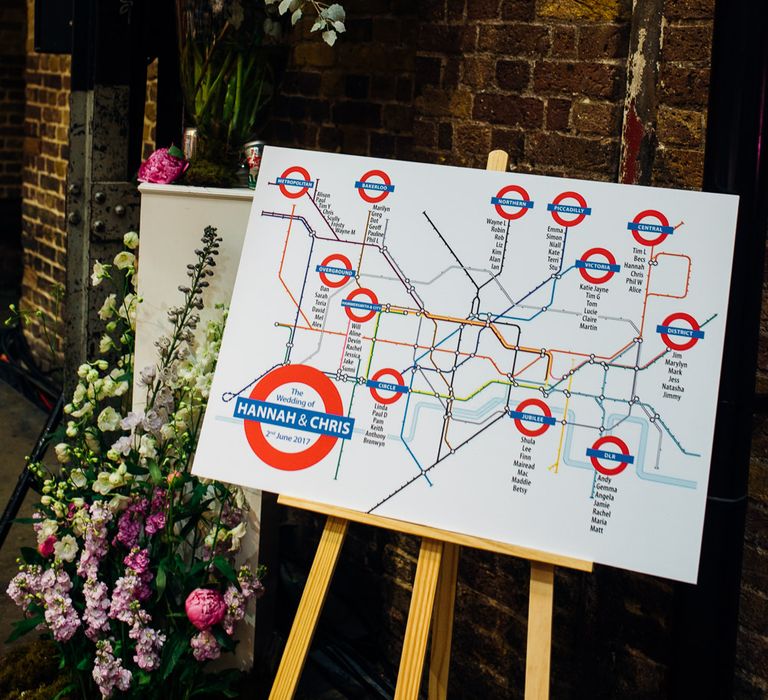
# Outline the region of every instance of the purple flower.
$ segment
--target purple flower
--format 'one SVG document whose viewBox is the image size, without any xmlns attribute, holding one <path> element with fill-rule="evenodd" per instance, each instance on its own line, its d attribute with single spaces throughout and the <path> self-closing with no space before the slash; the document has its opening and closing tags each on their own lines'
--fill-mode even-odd
<svg viewBox="0 0 768 700">
<path fill-rule="evenodd" d="M 147 534 L 151 536 L 164 529 L 166 524 L 166 516 L 164 512 L 156 512 L 148 517 L 145 523 L 145 530 Z"/>
<path fill-rule="evenodd" d="M 130 671 L 122 667 L 121 659 L 115 659 L 111 640 L 102 640 L 97 643 L 97 650 L 92 675 L 101 693 L 103 698 L 111 698 L 115 688 L 122 691 L 126 691 L 131 687 L 132 675 Z"/>
<path fill-rule="evenodd" d="M 144 414 L 141 412 L 135 412 L 131 411 L 121 420 L 120 425 L 121 429 L 131 431 L 141 424 L 144 419 Z"/>
<path fill-rule="evenodd" d="M 45 607 L 45 620 L 55 640 L 59 642 L 66 642 L 74 635 L 80 624 L 80 620 L 74 608 L 70 597 L 57 592 L 50 592 L 44 595 Z"/>
<path fill-rule="evenodd" d="M 143 368 L 140 373 L 140 383 L 144 385 L 150 387 L 154 382 L 156 375 L 157 371 L 155 366 L 150 365 Z"/>
<path fill-rule="evenodd" d="M 104 502 L 96 501 L 89 507 L 89 517 L 85 532 L 84 545 L 77 568 L 78 575 L 96 580 L 99 563 L 108 551 L 107 534 L 107 525 L 112 519 L 112 512 Z"/>
<path fill-rule="evenodd" d="M 118 531 L 115 540 L 120 542 L 128 548 L 132 548 L 137 545 L 141 528 L 140 523 L 136 517 L 134 512 L 130 508 L 122 513 L 118 521 Z"/>
<path fill-rule="evenodd" d="M 38 565 L 22 565 L 19 572 L 10 582 L 7 588 L 7 593 L 19 607 L 26 608 L 40 591 L 40 580 L 42 571 L 42 567 Z"/>
<path fill-rule="evenodd" d="M 150 409 L 147 413 L 142 423 L 144 429 L 148 432 L 156 436 L 158 436 L 163 425 L 167 420 L 167 415 L 165 411 L 161 409 L 161 410 Z"/>
<path fill-rule="evenodd" d="M 172 391 L 167 386 L 163 386 L 158 393 L 155 399 L 154 405 L 158 410 L 162 409 L 169 413 L 173 412 L 174 403 L 174 399 Z"/>
<path fill-rule="evenodd" d="M 83 590 L 85 601 L 85 608 L 82 619 L 86 626 L 85 634 L 92 641 L 96 642 L 101 634 L 109 631 L 108 614 L 110 607 L 107 584 L 89 578 L 85 584 Z"/>
<path fill-rule="evenodd" d="M 147 549 L 141 549 L 134 547 L 128 555 L 126 555 L 123 561 L 125 565 L 133 570 L 138 574 L 142 574 L 148 571 L 150 561 L 149 557 L 149 553 Z"/>
<path fill-rule="evenodd" d="M 132 610 L 131 604 L 134 600 L 136 591 L 139 585 L 139 578 L 134 574 L 130 574 L 121 577 L 116 581 L 108 614 L 110 618 L 116 619 L 129 624 L 133 623 L 136 612 Z"/>
<path fill-rule="evenodd" d="M 80 620 L 73 606 L 71 598 L 68 594 L 72 587 L 72 583 L 68 574 L 62 569 L 51 568 L 45 571 L 40 578 L 39 583 L 45 609 L 44 615 L 46 623 L 54 639 L 59 642 L 66 642 L 73 636 L 80 625 Z"/>
<path fill-rule="evenodd" d="M 242 593 L 245 597 L 247 599 L 253 596 L 257 599 L 264 593 L 264 587 L 261 581 L 255 577 L 251 571 L 247 566 L 242 566 L 238 572 L 238 581 Z"/>
<path fill-rule="evenodd" d="M 227 611 L 223 620 L 222 624 L 226 633 L 231 636 L 233 636 L 235 624 L 245 616 L 246 599 L 244 595 L 238 591 L 236 587 L 229 585 L 224 594 L 224 601 L 227 607 Z"/>
<path fill-rule="evenodd" d="M 150 505 L 150 510 L 154 513 L 159 511 L 164 510 L 165 504 L 166 491 L 161 488 L 154 488 L 153 493 Z"/>
<path fill-rule="evenodd" d="M 214 635 L 208 630 L 203 630 L 191 638 L 190 643 L 193 650 L 193 656 L 197 661 L 202 662 L 215 659 L 219 657 L 221 652 L 220 647 Z"/>
<path fill-rule="evenodd" d="M 129 436 L 122 436 L 112 444 L 111 449 L 121 455 L 127 456 L 131 450 L 133 445 L 132 440 Z"/>
<path fill-rule="evenodd" d="M 133 624 L 129 633 L 130 638 L 136 640 L 136 652 L 133 659 L 142 670 L 151 671 L 157 668 L 160 662 L 160 652 L 166 640 L 166 636 L 149 627 L 143 625 L 138 621 Z"/>
</svg>

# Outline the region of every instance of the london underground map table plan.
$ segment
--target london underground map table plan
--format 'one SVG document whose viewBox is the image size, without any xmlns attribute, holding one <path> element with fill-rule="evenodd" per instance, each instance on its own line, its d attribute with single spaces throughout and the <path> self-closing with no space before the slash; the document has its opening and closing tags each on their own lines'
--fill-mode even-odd
<svg viewBox="0 0 768 700">
<path fill-rule="evenodd" d="M 713 431 L 738 199 L 730 196 L 476 170 L 274 148 L 266 148 L 225 334 L 194 467 L 197 474 L 303 498 L 686 581 L 696 580 Z"/>
</svg>

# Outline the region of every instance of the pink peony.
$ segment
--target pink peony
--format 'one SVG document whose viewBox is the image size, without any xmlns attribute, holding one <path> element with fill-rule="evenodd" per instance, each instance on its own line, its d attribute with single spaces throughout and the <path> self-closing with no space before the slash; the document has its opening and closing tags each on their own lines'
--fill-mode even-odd
<svg viewBox="0 0 768 700">
<path fill-rule="evenodd" d="M 39 544 L 37 549 L 40 554 L 44 557 L 49 557 L 54 551 L 54 544 L 56 543 L 57 539 L 53 534 Z"/>
<path fill-rule="evenodd" d="M 137 179 L 141 182 L 168 184 L 180 178 L 189 166 L 189 162 L 183 159 L 183 155 L 179 149 L 173 146 L 169 148 L 161 148 L 152 153 L 147 160 L 142 163 L 139 169 Z"/>
<path fill-rule="evenodd" d="M 190 593 L 185 602 L 185 608 L 187 616 L 192 624 L 199 630 L 205 630 L 222 621 L 227 611 L 227 606 L 222 596 L 218 591 L 202 588 L 197 588 Z"/>
</svg>

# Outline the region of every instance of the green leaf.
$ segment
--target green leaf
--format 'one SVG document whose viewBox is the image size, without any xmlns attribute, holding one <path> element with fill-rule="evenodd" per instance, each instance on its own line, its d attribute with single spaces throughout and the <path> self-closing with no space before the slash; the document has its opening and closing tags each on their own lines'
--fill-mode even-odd
<svg viewBox="0 0 768 700">
<path fill-rule="evenodd" d="M 37 550 L 31 547 L 24 546 L 20 548 L 20 552 L 21 556 L 25 563 L 30 564 L 42 564 L 44 560 Z"/>
<path fill-rule="evenodd" d="M 163 479 L 161 471 L 156 461 L 152 460 L 147 462 L 149 470 L 151 480 L 154 484 L 158 485 L 162 483 Z"/>
<path fill-rule="evenodd" d="M 155 581 L 156 581 L 157 595 L 158 599 L 160 599 L 165 591 L 166 583 L 166 573 L 165 560 L 162 560 L 159 565 Z"/>
<path fill-rule="evenodd" d="M 147 469 L 142 466 L 130 463 L 126 463 L 127 472 L 133 475 L 144 475 L 147 473 Z"/>
<path fill-rule="evenodd" d="M 91 665 L 91 661 L 88 657 L 84 657 L 78 662 L 76 666 L 77 670 L 82 671 L 89 669 Z"/>
<path fill-rule="evenodd" d="M 73 691 L 77 689 L 77 684 L 73 682 L 63 688 L 54 696 L 52 700 L 59 700 L 67 696 Z"/>
<path fill-rule="evenodd" d="M 35 628 L 40 623 L 44 622 L 44 618 L 42 613 L 38 613 L 38 614 L 14 623 L 14 629 L 6 641 L 6 643 L 10 643 L 14 641 Z"/>
<path fill-rule="evenodd" d="M 188 646 L 187 638 L 179 637 L 175 639 L 175 644 L 172 648 L 167 660 L 165 669 L 162 676 L 164 680 L 168 678 L 174 670 L 179 660 L 186 650 Z"/>
<path fill-rule="evenodd" d="M 224 559 L 221 555 L 217 555 L 213 561 L 214 566 L 231 582 L 236 583 L 237 581 L 237 576 L 233 568 L 226 559 Z"/>
<path fill-rule="evenodd" d="M 141 670 L 137 671 L 134 671 L 133 678 L 138 680 L 137 686 L 142 687 L 148 686 L 152 682 L 152 678 L 151 674 Z"/>
</svg>

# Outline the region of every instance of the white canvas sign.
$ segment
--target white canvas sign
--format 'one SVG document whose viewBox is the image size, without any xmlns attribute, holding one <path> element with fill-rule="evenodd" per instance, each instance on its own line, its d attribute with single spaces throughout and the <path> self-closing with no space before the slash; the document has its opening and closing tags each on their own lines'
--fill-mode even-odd
<svg viewBox="0 0 768 700">
<path fill-rule="evenodd" d="M 696 580 L 708 477 L 738 201 L 736 197 L 268 148 L 264 154 L 222 349 L 194 467 L 196 474 L 321 502 L 686 581 Z"/>
</svg>

